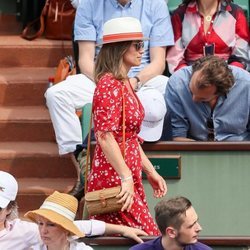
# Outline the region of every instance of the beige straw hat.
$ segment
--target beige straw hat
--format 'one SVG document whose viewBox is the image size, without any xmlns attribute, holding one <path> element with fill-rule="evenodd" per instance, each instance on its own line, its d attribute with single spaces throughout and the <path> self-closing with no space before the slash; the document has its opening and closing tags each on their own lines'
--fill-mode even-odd
<svg viewBox="0 0 250 250">
<path fill-rule="evenodd" d="M 103 30 L 103 35 L 102 42 L 97 45 L 97 46 L 110 43 L 127 41 L 140 40 L 150 40 L 148 39 L 143 36 L 141 24 L 139 20 L 135 18 L 131 17 L 121 17 L 117 18 L 111 19 L 104 23 Z"/>
<path fill-rule="evenodd" d="M 37 222 L 37 215 L 39 215 L 45 218 L 54 223 L 59 225 L 68 231 L 73 235 L 80 236 L 78 237 L 83 237 L 85 236 L 76 226 L 73 222 L 75 218 L 76 212 L 77 212 L 78 202 L 76 198 L 68 194 L 62 193 L 55 191 L 54 193 L 45 199 L 45 200 L 39 209 L 27 212 L 24 216 L 30 219 L 35 222 Z"/>
</svg>

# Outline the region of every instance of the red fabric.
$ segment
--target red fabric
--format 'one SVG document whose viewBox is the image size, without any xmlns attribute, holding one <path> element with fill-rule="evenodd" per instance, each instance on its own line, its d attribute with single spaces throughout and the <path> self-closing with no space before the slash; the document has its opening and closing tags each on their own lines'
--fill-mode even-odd
<svg viewBox="0 0 250 250">
<path fill-rule="evenodd" d="M 139 148 L 139 143 L 137 135 L 139 131 L 144 115 L 144 110 L 138 98 L 130 93 L 126 87 L 124 89 L 126 126 L 125 160 L 132 173 L 133 177 L 135 194 L 134 203 L 130 212 L 124 212 L 112 213 L 104 215 L 94 216 L 92 218 L 104 221 L 108 223 L 121 224 L 142 229 L 150 235 L 159 235 L 159 231 L 150 214 L 147 204 L 141 177 L 142 167 L 142 163 Z M 116 80 L 109 74 L 107 74 L 102 77 L 98 83 L 94 94 L 93 103 L 93 113 L 95 133 L 99 131 L 103 132 L 108 131 L 112 132 L 121 149 L 122 145 L 122 82 Z M 100 146 L 97 141 L 94 157 L 92 163 L 92 169 L 88 181 L 88 191 L 98 190 L 104 188 L 116 186 L 121 184 L 121 180 L 114 169 L 107 160 Z"/>
</svg>

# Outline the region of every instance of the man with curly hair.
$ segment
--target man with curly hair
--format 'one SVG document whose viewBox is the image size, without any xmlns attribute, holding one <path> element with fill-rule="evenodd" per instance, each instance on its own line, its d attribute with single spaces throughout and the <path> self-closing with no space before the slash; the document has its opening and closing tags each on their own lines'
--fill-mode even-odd
<svg viewBox="0 0 250 250">
<path fill-rule="evenodd" d="M 213 56 L 208 56 L 198 60 L 191 66 L 182 68 L 173 74 L 170 78 L 166 90 L 165 99 L 170 112 L 173 136 L 173 140 L 178 141 L 245 141 L 250 140 L 250 75 L 247 71 L 235 66 L 229 66 L 224 59 Z"/>
</svg>

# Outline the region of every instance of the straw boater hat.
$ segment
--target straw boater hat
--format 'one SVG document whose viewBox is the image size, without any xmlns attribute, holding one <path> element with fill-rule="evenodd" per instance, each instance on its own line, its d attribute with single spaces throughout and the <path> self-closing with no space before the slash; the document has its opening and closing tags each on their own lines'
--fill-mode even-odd
<svg viewBox="0 0 250 250">
<path fill-rule="evenodd" d="M 79 236 L 80 237 L 84 237 L 85 235 L 77 228 L 73 222 L 75 218 L 76 212 L 77 212 L 78 202 L 76 198 L 68 194 L 60 193 L 56 191 L 54 193 L 45 199 L 45 200 L 39 209 L 27 212 L 24 216 L 32 220 L 33 221 L 37 222 L 37 215 L 39 215 L 45 218 L 54 223 L 59 225 L 68 231 L 73 235 Z"/>
<path fill-rule="evenodd" d="M 119 17 L 121 18 L 117 18 L 111 19 L 104 23 L 103 30 L 103 37 L 101 43 L 97 44 L 99 45 L 97 46 L 110 43 L 127 41 L 140 40 L 149 40 L 143 36 L 141 24 L 139 20 L 135 18 L 131 17 Z"/>
</svg>

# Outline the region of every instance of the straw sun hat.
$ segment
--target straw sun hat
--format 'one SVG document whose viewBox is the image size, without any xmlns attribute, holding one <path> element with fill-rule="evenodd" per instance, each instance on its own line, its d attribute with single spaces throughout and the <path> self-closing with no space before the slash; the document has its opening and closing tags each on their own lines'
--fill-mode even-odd
<svg viewBox="0 0 250 250">
<path fill-rule="evenodd" d="M 102 42 L 97 45 L 97 46 L 110 43 L 127 41 L 140 40 L 150 40 L 148 39 L 143 36 L 141 24 L 139 20 L 135 18 L 131 17 L 119 17 L 121 18 L 117 18 L 111 19 L 104 23 L 103 30 L 103 35 Z"/>
<path fill-rule="evenodd" d="M 33 221 L 37 222 L 37 215 L 39 215 L 45 218 L 54 223 L 59 225 L 68 231 L 73 235 L 79 236 L 80 237 L 84 237 L 85 235 L 77 228 L 73 222 L 75 218 L 76 212 L 77 212 L 78 202 L 76 198 L 68 194 L 60 193 L 56 191 L 54 193 L 45 199 L 45 200 L 39 209 L 27 212 L 24 216 L 32 220 Z"/>
</svg>

